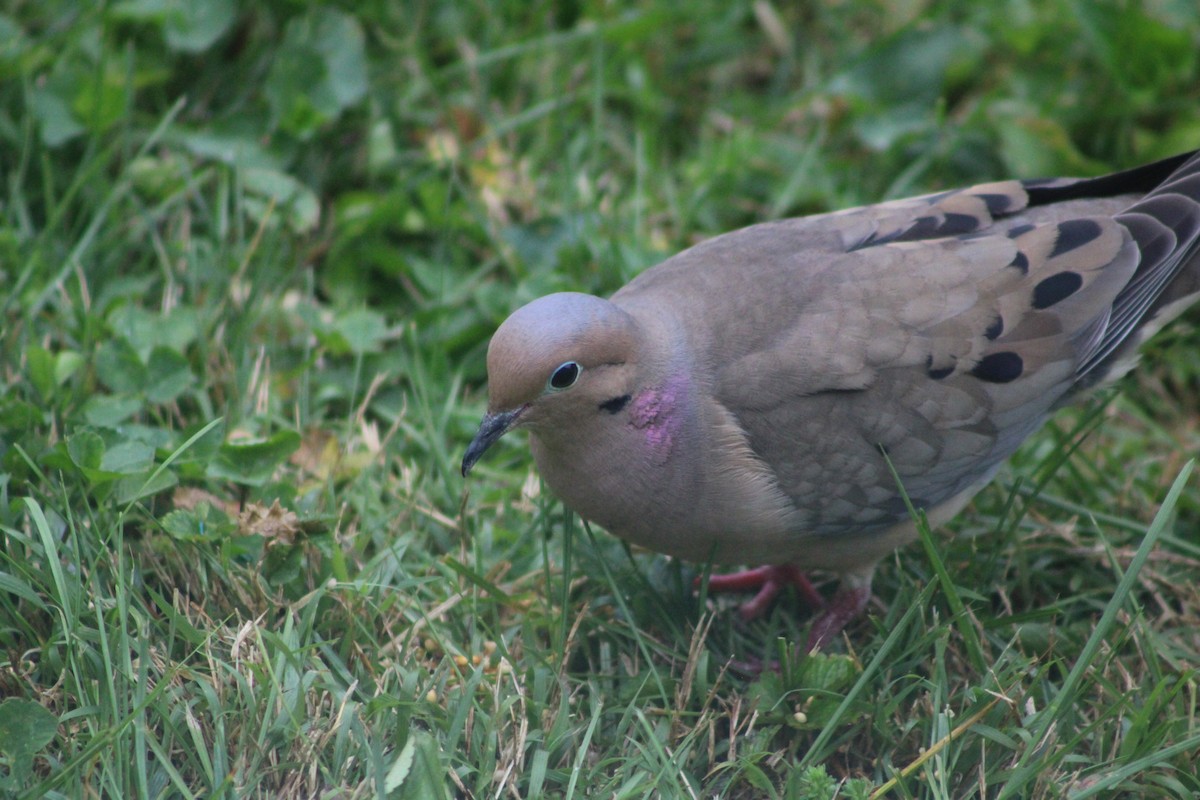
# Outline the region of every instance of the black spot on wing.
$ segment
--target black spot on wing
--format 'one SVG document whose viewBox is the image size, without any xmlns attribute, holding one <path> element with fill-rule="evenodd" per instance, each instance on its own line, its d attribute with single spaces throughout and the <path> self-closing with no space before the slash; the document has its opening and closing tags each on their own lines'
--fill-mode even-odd
<svg viewBox="0 0 1200 800">
<path fill-rule="evenodd" d="M 1029 269 L 1029 261 L 1025 254 L 1019 251 L 1008 265 L 1020 269 L 1023 274 L 1027 274 Z"/>
<path fill-rule="evenodd" d="M 936 234 L 939 229 L 939 223 L 937 218 L 933 216 L 925 216 L 917 218 L 898 238 L 900 240 L 916 240 L 928 238 Z"/>
<path fill-rule="evenodd" d="M 1036 227 L 1035 225 L 1026 223 L 1026 224 L 1017 225 L 1008 230 L 1007 234 L 1009 238 L 1015 239 L 1031 231 Z"/>
<path fill-rule="evenodd" d="M 1049 257 L 1053 258 L 1092 242 L 1102 234 L 1102 226 L 1094 220 L 1088 219 L 1075 219 L 1059 223 L 1055 245 Z"/>
<path fill-rule="evenodd" d="M 987 355 L 976 365 L 971 374 L 981 380 L 993 383 L 1007 383 L 1019 378 L 1023 371 L 1023 360 L 1016 352 L 1004 351 Z"/>
<path fill-rule="evenodd" d="M 952 212 L 947 212 L 939 216 L 925 216 L 919 217 L 906 229 L 895 238 L 900 241 L 911 241 L 938 237 L 964 235 L 976 232 L 979 228 L 980 219 L 972 215 Z"/>
<path fill-rule="evenodd" d="M 1083 279 L 1080 274 L 1070 271 L 1064 271 L 1050 276 L 1044 279 L 1034 288 L 1032 304 L 1035 309 L 1044 309 L 1054 305 L 1076 292 L 1083 285 Z"/>
<path fill-rule="evenodd" d="M 973 215 L 951 212 L 947 212 L 944 216 L 944 221 L 937 231 L 941 235 L 957 235 L 975 232 L 979 226 L 979 219 Z"/>
<path fill-rule="evenodd" d="M 934 368 L 932 355 L 927 358 L 927 375 L 934 380 L 941 380 L 947 377 L 953 373 L 955 368 L 954 364 L 944 367 Z"/>
<path fill-rule="evenodd" d="M 993 322 L 989 325 L 984 334 L 987 339 L 994 341 L 1003 333 L 1004 327 L 1003 317 L 997 316 Z"/>
<path fill-rule="evenodd" d="M 999 215 L 1004 213 L 1012 207 L 1014 198 L 1010 195 L 998 193 L 982 193 L 975 196 L 983 200 L 989 213 L 993 215 Z"/>
</svg>

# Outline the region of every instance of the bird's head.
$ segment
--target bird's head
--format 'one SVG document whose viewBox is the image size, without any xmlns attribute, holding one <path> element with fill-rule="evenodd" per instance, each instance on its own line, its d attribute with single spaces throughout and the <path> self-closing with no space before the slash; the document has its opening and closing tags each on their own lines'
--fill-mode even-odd
<svg viewBox="0 0 1200 800">
<path fill-rule="evenodd" d="M 546 438 L 567 436 L 595 415 L 612 416 L 630 401 L 638 344 L 638 325 L 630 315 L 607 300 L 581 293 L 557 293 L 536 300 L 515 311 L 499 328 L 490 342 L 487 358 L 489 403 L 487 412 L 462 461 L 462 472 L 464 476 L 492 444 L 514 427 L 527 427 Z"/>
</svg>

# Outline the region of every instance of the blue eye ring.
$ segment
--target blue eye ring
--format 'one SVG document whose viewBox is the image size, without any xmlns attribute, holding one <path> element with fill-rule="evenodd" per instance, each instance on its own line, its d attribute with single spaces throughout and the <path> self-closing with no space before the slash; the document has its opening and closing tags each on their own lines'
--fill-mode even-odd
<svg viewBox="0 0 1200 800">
<path fill-rule="evenodd" d="M 552 373 L 547 383 L 547 391 L 561 391 L 571 387 L 577 382 L 583 370 L 577 362 L 567 361 L 557 367 Z"/>
</svg>

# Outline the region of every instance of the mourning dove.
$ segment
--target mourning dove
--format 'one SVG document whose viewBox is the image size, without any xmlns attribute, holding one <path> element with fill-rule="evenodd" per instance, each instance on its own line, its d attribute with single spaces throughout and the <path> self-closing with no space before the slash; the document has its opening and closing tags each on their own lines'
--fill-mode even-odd
<svg viewBox="0 0 1200 800">
<path fill-rule="evenodd" d="M 838 574 L 840 587 L 813 622 L 808 647 L 821 647 L 866 607 L 877 560 L 916 536 L 892 466 L 909 498 L 936 526 L 954 516 L 993 476 L 1002 462 L 1057 409 L 1131 369 L 1140 344 L 1197 298 L 1200 288 L 1200 156 L 1197 151 L 1100 178 L 998 182 L 827 214 L 759 224 L 705 241 L 642 273 L 608 300 L 580 293 L 552 293 L 517 310 L 497 330 L 487 351 L 489 409 L 461 464 L 464 477 L 488 447 L 513 428 L 528 429 L 534 459 L 548 487 L 579 515 L 638 545 L 692 561 L 766 565 L 710 581 L 713 589 L 758 588 L 760 594 L 742 608 L 747 617 L 760 613 L 784 585 L 795 583 L 812 602 L 823 603 L 803 573 L 814 568 Z"/>
</svg>

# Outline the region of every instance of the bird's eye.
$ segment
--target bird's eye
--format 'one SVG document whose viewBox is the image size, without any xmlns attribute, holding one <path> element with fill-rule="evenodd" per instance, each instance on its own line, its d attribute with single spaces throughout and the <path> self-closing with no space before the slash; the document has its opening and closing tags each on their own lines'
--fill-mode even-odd
<svg viewBox="0 0 1200 800">
<path fill-rule="evenodd" d="M 548 389 L 556 391 L 566 389 L 573 385 L 578 379 L 582 371 L 581 366 L 577 363 L 572 361 L 568 361 L 557 367 L 552 374 L 548 382 Z"/>
</svg>

